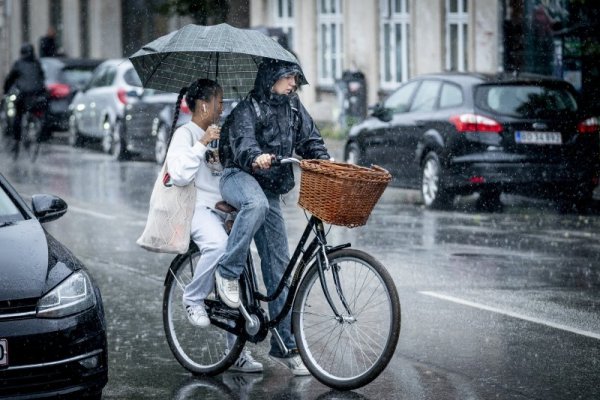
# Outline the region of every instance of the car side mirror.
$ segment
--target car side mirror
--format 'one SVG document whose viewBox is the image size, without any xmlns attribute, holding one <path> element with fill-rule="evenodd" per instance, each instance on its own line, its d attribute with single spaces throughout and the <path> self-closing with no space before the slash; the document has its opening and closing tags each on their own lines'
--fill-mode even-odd
<svg viewBox="0 0 600 400">
<path fill-rule="evenodd" d="M 32 209 L 36 217 L 39 221 L 41 223 L 49 222 L 57 219 L 63 216 L 67 211 L 67 203 L 62 199 L 54 195 L 42 194 L 37 194 L 32 196 Z"/>
<path fill-rule="evenodd" d="M 392 120 L 392 114 L 391 110 L 383 106 L 382 104 L 378 103 L 373 108 L 372 115 L 377 118 L 384 122 L 388 122 Z"/>
</svg>

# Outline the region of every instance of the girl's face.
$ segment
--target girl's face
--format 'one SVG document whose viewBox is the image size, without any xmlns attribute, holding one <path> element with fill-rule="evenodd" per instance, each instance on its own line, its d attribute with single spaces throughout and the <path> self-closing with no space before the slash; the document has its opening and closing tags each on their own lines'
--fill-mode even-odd
<svg viewBox="0 0 600 400">
<path fill-rule="evenodd" d="M 208 101 L 197 100 L 197 110 L 199 110 L 202 116 L 207 119 L 214 122 L 218 121 L 223 111 L 223 93 L 220 89 L 213 98 Z"/>
</svg>

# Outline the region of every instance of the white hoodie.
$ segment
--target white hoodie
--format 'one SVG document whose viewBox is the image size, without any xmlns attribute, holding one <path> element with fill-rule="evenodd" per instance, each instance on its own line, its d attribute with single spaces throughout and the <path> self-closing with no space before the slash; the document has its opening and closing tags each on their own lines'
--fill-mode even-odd
<svg viewBox="0 0 600 400">
<path fill-rule="evenodd" d="M 204 135 L 204 130 L 191 121 L 176 129 L 166 156 L 167 168 L 173 183 L 178 186 L 184 186 L 189 184 L 193 179 L 197 190 L 196 204 L 213 208 L 217 202 L 222 200 L 219 188 L 219 180 L 222 173 L 222 165 L 218 162 L 207 162 L 206 157 L 207 147 L 198 141 Z"/>
</svg>

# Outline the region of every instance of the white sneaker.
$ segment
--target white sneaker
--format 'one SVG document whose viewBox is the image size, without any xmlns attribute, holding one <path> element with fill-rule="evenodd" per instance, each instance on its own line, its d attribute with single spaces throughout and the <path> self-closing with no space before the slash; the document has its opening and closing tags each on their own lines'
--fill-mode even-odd
<svg viewBox="0 0 600 400">
<path fill-rule="evenodd" d="M 242 352 L 236 361 L 229 369 L 229 371 L 242 372 L 263 372 L 263 365 L 259 362 L 254 359 L 251 354 L 249 350 L 243 350 Z"/>
<path fill-rule="evenodd" d="M 289 357 L 281 358 L 270 355 L 269 357 L 280 364 L 285 366 L 290 369 L 295 376 L 305 376 L 310 375 L 310 373 L 304 364 L 300 356 L 296 355 Z"/>
<path fill-rule="evenodd" d="M 221 276 L 219 272 L 215 270 L 215 280 L 218 294 L 221 300 L 228 306 L 232 308 L 238 308 L 240 304 L 239 283 L 237 279 L 227 279 Z"/>
<path fill-rule="evenodd" d="M 210 325 L 210 320 L 206 311 L 205 307 L 201 305 L 185 305 L 186 314 L 189 321 L 192 325 L 200 327 L 206 327 Z"/>
</svg>

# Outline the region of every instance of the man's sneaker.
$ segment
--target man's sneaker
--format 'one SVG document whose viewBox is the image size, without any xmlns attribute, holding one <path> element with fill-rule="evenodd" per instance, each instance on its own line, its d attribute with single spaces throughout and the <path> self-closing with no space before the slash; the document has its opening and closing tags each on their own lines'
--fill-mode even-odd
<svg viewBox="0 0 600 400">
<path fill-rule="evenodd" d="M 249 350 L 243 350 L 242 352 L 236 361 L 229 369 L 229 371 L 242 372 L 263 372 L 263 365 L 259 362 L 254 359 L 251 354 Z"/>
<path fill-rule="evenodd" d="M 188 319 L 191 324 L 200 327 L 206 327 L 210 325 L 210 320 L 207 314 L 205 307 L 201 305 L 185 305 L 186 314 Z"/>
<path fill-rule="evenodd" d="M 227 279 L 221 276 L 217 269 L 215 273 L 215 278 L 217 290 L 219 296 L 222 301 L 228 306 L 232 308 L 238 308 L 240 304 L 239 285 L 238 280 L 234 279 Z"/>
<path fill-rule="evenodd" d="M 310 375 L 310 373 L 304 364 L 300 356 L 296 354 L 296 355 L 290 357 L 280 358 L 282 357 L 277 357 L 270 355 L 269 357 L 273 360 L 285 366 L 290 369 L 295 376 L 305 376 Z"/>
</svg>

